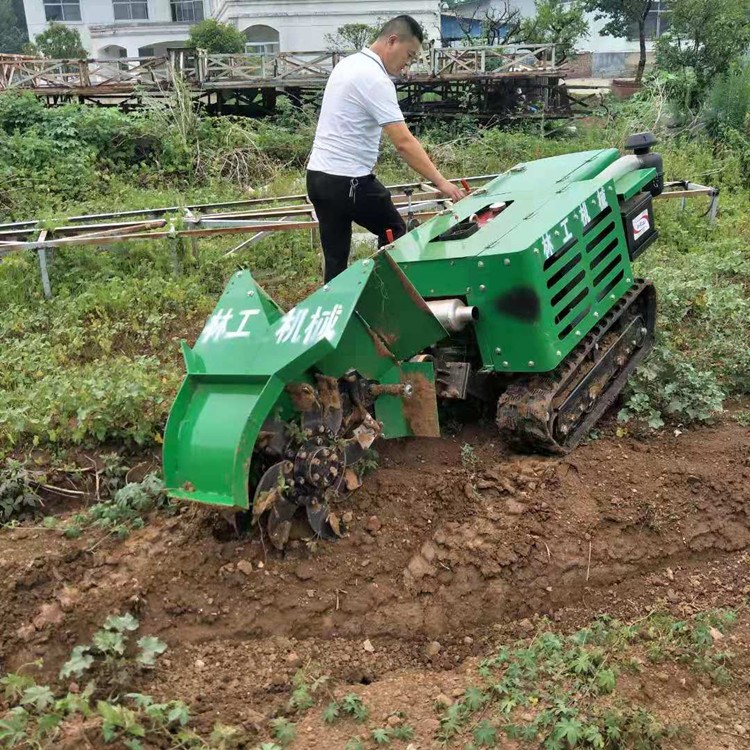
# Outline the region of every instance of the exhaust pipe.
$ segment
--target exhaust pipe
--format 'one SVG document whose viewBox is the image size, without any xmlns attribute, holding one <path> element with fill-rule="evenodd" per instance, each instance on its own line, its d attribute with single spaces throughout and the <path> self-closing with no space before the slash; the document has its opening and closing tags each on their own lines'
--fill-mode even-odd
<svg viewBox="0 0 750 750">
<path fill-rule="evenodd" d="M 606 180 L 618 178 L 632 171 L 645 168 L 654 168 L 658 174 L 649 189 L 653 196 L 657 196 L 663 191 L 664 179 L 663 161 L 661 155 L 650 150 L 657 143 L 657 139 L 649 132 L 635 134 L 629 137 L 624 147 L 635 153 L 621 157 L 600 173 L 599 177 Z"/>
<path fill-rule="evenodd" d="M 479 316 L 479 309 L 475 306 L 467 306 L 459 299 L 450 299 L 426 301 L 426 303 L 432 313 L 446 330 L 452 333 L 460 332 L 469 324 L 477 320 Z"/>
</svg>

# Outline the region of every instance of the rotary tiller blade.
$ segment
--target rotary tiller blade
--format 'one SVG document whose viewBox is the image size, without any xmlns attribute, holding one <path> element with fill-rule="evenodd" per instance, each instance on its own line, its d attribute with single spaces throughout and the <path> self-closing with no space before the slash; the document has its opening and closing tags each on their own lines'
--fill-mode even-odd
<svg viewBox="0 0 750 750">
<path fill-rule="evenodd" d="M 327 504 L 314 500 L 306 504 L 307 519 L 312 529 L 318 537 L 328 540 L 333 539 L 337 537 L 329 520 L 330 511 Z"/>
<path fill-rule="evenodd" d="M 267 528 L 270 540 L 274 547 L 280 550 L 283 549 L 288 541 L 292 525 L 292 519 L 300 507 L 296 504 L 288 501 L 281 497 L 274 503 L 269 512 Z"/>
</svg>

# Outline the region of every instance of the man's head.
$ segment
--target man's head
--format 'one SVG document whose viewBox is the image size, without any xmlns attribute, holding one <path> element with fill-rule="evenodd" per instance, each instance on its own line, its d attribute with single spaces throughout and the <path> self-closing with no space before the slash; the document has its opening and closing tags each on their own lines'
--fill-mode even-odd
<svg viewBox="0 0 750 750">
<path fill-rule="evenodd" d="M 415 19 L 407 15 L 401 15 L 392 19 L 385 24 L 371 49 L 380 56 L 387 71 L 392 75 L 397 75 L 418 57 L 423 39 L 423 31 Z"/>
</svg>

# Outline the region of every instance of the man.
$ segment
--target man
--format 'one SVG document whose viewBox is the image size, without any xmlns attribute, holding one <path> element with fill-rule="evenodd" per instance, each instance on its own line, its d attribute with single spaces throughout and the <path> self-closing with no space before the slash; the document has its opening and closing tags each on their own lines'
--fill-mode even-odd
<svg viewBox="0 0 750 750">
<path fill-rule="evenodd" d="M 408 165 L 433 184 L 443 195 L 455 201 L 463 197 L 463 191 L 446 180 L 434 165 L 419 142 L 409 131 L 398 104 L 395 87 L 390 77 L 398 74 L 419 56 L 424 34 L 419 25 L 411 16 L 401 15 L 387 22 L 376 41 L 369 47 L 342 60 L 333 70 L 326 86 L 307 173 L 307 191 L 317 214 L 325 262 L 325 282 L 329 281 L 346 269 L 350 250 L 353 221 L 378 236 L 379 247 L 387 244 L 386 232 L 390 229 L 395 239 L 405 233 L 405 223 L 395 207 L 388 190 L 371 174 L 378 157 L 381 134 L 383 129 Z"/>
</svg>

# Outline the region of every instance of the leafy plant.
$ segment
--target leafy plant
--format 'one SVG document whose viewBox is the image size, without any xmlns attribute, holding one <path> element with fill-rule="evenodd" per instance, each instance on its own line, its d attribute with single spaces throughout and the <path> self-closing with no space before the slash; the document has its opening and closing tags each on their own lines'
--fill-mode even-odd
<svg viewBox="0 0 750 750">
<path fill-rule="evenodd" d="M 15 459 L 8 458 L 0 470 L 0 522 L 4 523 L 13 519 L 20 520 L 35 516 L 43 505 L 42 498 L 36 493 L 36 488 L 39 484 L 39 478 L 32 475 L 30 471 L 26 469 L 22 463 Z"/>
<path fill-rule="evenodd" d="M 357 694 L 349 693 L 343 697 L 340 703 L 340 708 L 343 713 L 350 716 L 360 723 L 366 721 L 370 712 Z"/>
<path fill-rule="evenodd" d="M 271 725 L 273 729 L 274 736 L 280 746 L 285 747 L 293 741 L 296 737 L 296 726 L 283 717 L 279 717 L 271 721 Z"/>
<path fill-rule="evenodd" d="M 44 31 L 35 36 L 33 43 L 28 45 L 28 51 L 33 54 L 40 54 L 48 58 L 59 60 L 63 59 L 70 60 L 85 58 L 87 54 L 83 46 L 78 30 L 57 21 L 51 21 Z"/>
<path fill-rule="evenodd" d="M 109 616 L 100 629 L 94 633 L 91 644 L 79 645 L 74 648 L 70 657 L 63 665 L 60 671 L 60 679 L 79 678 L 94 668 L 98 677 L 111 687 L 121 686 L 127 684 L 135 670 L 154 667 L 156 657 L 166 650 L 166 644 L 154 636 L 144 636 L 137 641 L 137 648 L 132 659 L 126 652 L 130 644 L 130 634 L 139 628 L 139 622 L 131 613 L 120 616 Z"/>
<path fill-rule="evenodd" d="M 461 460 L 464 467 L 467 471 L 475 471 L 479 464 L 479 459 L 473 446 L 468 443 L 464 443 L 461 448 Z"/>
<path fill-rule="evenodd" d="M 246 36 L 234 26 L 222 23 L 214 19 L 206 19 L 190 27 L 188 41 L 191 47 L 205 50 L 210 53 L 241 53 L 245 51 Z"/>
</svg>

